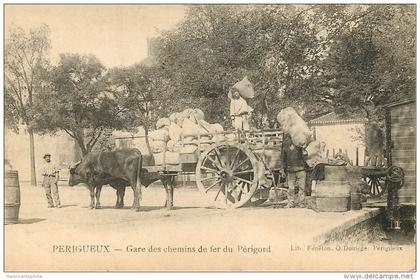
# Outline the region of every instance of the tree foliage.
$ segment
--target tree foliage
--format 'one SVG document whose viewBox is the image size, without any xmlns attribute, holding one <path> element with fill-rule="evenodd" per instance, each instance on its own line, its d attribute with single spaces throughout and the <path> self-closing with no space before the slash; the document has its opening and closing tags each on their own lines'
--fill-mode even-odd
<svg viewBox="0 0 420 280">
<path fill-rule="evenodd" d="M 92 149 L 107 129 L 124 129 L 129 121 L 125 108 L 121 108 L 109 90 L 109 81 L 107 77 L 105 68 L 94 55 L 85 56 L 74 54 L 64 54 L 60 56 L 60 62 L 51 70 L 50 75 L 51 84 L 48 91 L 38 95 L 35 101 L 36 115 L 36 128 L 38 132 L 45 133 L 53 133 L 59 130 L 62 130 L 75 139 L 84 155 L 92 150 Z"/>
<path fill-rule="evenodd" d="M 272 119 L 281 108 L 292 105 L 308 118 L 332 110 L 348 114 L 357 113 L 372 118 L 384 103 L 413 96 L 415 79 L 415 5 L 253 5 L 240 6 L 228 5 L 195 5 L 189 8 L 186 18 L 175 30 L 164 33 L 159 39 L 157 59 L 164 74 L 170 81 L 180 104 L 199 106 L 204 110 L 212 121 L 221 121 L 221 116 L 226 116 L 228 104 L 226 93 L 233 84 L 247 75 L 255 87 L 257 96 L 252 102 L 257 111 L 267 112 Z"/>
<path fill-rule="evenodd" d="M 342 21 L 345 22 L 344 17 L 350 14 L 353 18 L 348 25 L 340 28 L 340 32 L 334 36 L 334 40 L 330 44 L 329 57 L 324 61 L 322 66 L 325 70 L 324 80 L 329 84 L 328 92 L 324 97 L 333 104 L 338 112 L 347 114 L 362 113 L 371 120 L 382 120 L 384 115 L 382 111 L 382 105 L 404 99 L 415 99 L 415 10 L 413 6 L 399 5 L 374 5 L 370 6 L 362 6 L 358 12 L 347 12 L 341 14 Z"/>
<path fill-rule="evenodd" d="M 8 128 L 18 131 L 20 123 L 27 127 L 31 125 L 32 119 L 32 108 L 34 95 L 40 91 L 45 81 L 45 72 L 49 65 L 48 54 L 50 46 L 49 35 L 49 30 L 47 26 L 44 25 L 30 29 L 28 33 L 21 28 L 14 28 L 9 31 L 5 42 L 4 65 L 5 69 L 4 98 L 5 123 Z"/>
</svg>

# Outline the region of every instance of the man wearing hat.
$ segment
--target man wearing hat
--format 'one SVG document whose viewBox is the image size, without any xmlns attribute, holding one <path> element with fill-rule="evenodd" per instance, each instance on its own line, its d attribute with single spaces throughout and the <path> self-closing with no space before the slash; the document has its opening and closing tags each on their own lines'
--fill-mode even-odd
<svg viewBox="0 0 420 280">
<path fill-rule="evenodd" d="M 228 93 L 228 96 L 230 100 L 230 114 L 232 122 L 232 125 L 235 129 L 245 131 L 250 130 L 249 119 L 249 114 L 254 110 L 247 103 L 246 98 L 254 98 L 254 91 L 252 85 L 248 80 L 246 76 L 244 79 L 234 85 Z"/>
<path fill-rule="evenodd" d="M 55 165 L 51 161 L 51 155 L 48 153 L 46 153 L 43 158 L 44 158 L 44 164 L 42 168 L 43 181 L 43 185 L 46 195 L 48 203 L 48 208 L 53 208 L 55 202 L 55 207 L 61 208 L 61 205 L 58 190 L 58 184 L 59 174 L 58 170 Z"/>
</svg>

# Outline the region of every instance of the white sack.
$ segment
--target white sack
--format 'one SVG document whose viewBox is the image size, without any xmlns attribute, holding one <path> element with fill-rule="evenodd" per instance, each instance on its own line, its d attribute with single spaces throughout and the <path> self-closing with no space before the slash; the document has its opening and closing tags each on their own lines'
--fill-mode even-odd
<svg viewBox="0 0 420 280">
<path fill-rule="evenodd" d="M 167 142 L 169 139 L 169 133 L 167 129 L 161 128 L 162 129 L 151 131 L 149 134 L 150 139 L 153 141 L 163 141 Z"/>
<path fill-rule="evenodd" d="M 152 153 L 160 153 L 165 151 L 166 149 L 166 141 L 155 140 L 150 143 L 151 147 Z"/>
<path fill-rule="evenodd" d="M 169 117 L 170 122 L 173 123 L 177 123 L 179 113 L 172 113 Z"/>
<path fill-rule="evenodd" d="M 194 112 L 193 114 L 196 118 L 198 120 L 203 120 L 205 119 L 204 112 L 200 109 L 196 108 L 195 110 L 194 108 Z"/>
<path fill-rule="evenodd" d="M 220 133 L 224 131 L 223 126 L 217 123 L 213 124 L 210 124 L 211 130 L 214 133 Z"/>
<path fill-rule="evenodd" d="M 171 140 L 178 141 L 181 139 L 182 132 L 182 128 L 176 124 L 175 123 L 171 123 L 169 127 L 168 133 Z"/>
<path fill-rule="evenodd" d="M 167 150 L 173 152 L 180 152 L 182 148 L 182 143 L 178 141 L 170 140 L 169 140 L 167 144 Z"/>
<path fill-rule="evenodd" d="M 206 134 L 208 133 L 205 129 L 201 127 L 189 119 L 187 118 L 185 118 L 182 127 L 182 131 L 183 135 L 191 135 Z"/>
<path fill-rule="evenodd" d="M 323 157 L 325 148 L 325 142 L 313 141 L 306 147 L 307 154 L 308 153 L 306 162 L 308 166 L 313 167 L 319 163 L 324 162 L 326 161 Z"/>
<path fill-rule="evenodd" d="M 193 153 L 197 150 L 197 146 L 195 145 L 184 145 L 186 146 L 182 147 L 180 153 Z"/>
<path fill-rule="evenodd" d="M 299 116 L 293 108 L 288 107 L 280 111 L 280 112 L 277 116 L 277 121 L 278 121 L 283 132 L 288 133 L 291 137 L 293 144 L 297 146 L 303 146 L 309 143 L 311 139 L 312 134 L 304 120 Z"/>
<path fill-rule="evenodd" d="M 162 118 L 158 119 L 158 120 L 156 124 L 156 128 L 158 129 L 162 128 L 166 126 L 169 126 L 171 122 L 170 121 L 168 118 Z"/>
</svg>

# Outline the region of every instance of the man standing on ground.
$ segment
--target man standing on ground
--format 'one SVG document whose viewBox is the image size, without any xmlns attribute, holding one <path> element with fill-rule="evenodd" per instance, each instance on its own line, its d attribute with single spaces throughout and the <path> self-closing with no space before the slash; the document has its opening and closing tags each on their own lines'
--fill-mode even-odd
<svg viewBox="0 0 420 280">
<path fill-rule="evenodd" d="M 283 174 L 287 171 L 288 195 L 288 203 L 285 208 L 295 208 L 293 207 L 306 208 L 305 199 L 305 188 L 306 172 L 305 170 L 306 164 L 304 159 L 306 151 L 301 147 L 294 145 L 291 138 L 289 134 L 285 134 L 282 146 L 281 155 L 282 164 L 283 170 Z M 295 187 L 299 188 L 298 189 L 298 193 L 295 192 Z"/>
<path fill-rule="evenodd" d="M 46 195 L 48 203 L 48 208 L 53 208 L 55 202 L 55 207 L 61 208 L 61 205 L 58 190 L 58 184 L 59 174 L 58 170 L 55 165 L 51 161 L 51 155 L 47 153 L 43 157 L 45 162 L 42 168 L 43 181 L 43 185 Z"/>
</svg>

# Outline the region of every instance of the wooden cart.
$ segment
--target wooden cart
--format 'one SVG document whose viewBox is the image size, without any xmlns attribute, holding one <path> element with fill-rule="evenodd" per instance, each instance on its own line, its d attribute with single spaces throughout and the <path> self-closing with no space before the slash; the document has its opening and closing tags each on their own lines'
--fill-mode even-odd
<svg viewBox="0 0 420 280">
<path fill-rule="evenodd" d="M 158 173 L 169 178 L 181 173 L 195 173 L 197 187 L 203 195 L 207 199 L 215 206 L 221 208 L 235 208 L 247 205 L 254 205 L 262 203 L 268 199 L 270 188 L 277 185 L 280 179 L 280 155 L 283 133 L 278 130 L 259 130 L 243 132 L 227 131 L 215 134 L 183 135 L 181 141 L 182 145 L 186 147 L 194 145 L 198 148 L 192 153 L 179 153 L 179 164 L 168 164 L 164 161 L 161 165 L 144 166 L 151 173 Z"/>
</svg>

